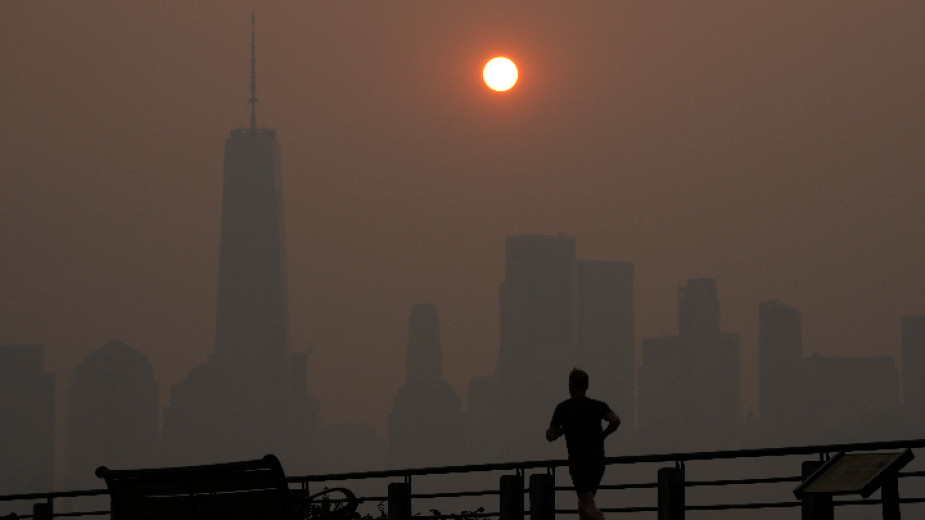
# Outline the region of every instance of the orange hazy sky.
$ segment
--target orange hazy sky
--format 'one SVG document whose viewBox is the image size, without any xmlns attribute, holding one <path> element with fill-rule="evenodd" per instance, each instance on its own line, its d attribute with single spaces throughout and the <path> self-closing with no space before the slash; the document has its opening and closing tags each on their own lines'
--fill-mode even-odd
<svg viewBox="0 0 925 520">
<path fill-rule="evenodd" d="M 503 245 L 506 234 L 566 232 L 576 237 L 581 259 L 631 261 L 636 267 L 637 339 L 676 333 L 676 287 L 690 277 L 717 277 L 724 331 L 741 333 L 744 407 L 755 407 L 757 303 L 774 297 L 803 311 L 805 353 L 899 357 L 901 316 L 925 313 L 925 2 L 683 1 L 508 1 L 454 0 L 349 2 L 255 1 L 57 2 L 40 0 L 0 2 L 0 295 L 0 343 L 45 343 L 48 368 L 57 373 L 62 397 L 67 375 L 83 356 L 116 337 L 148 355 L 165 392 L 213 349 L 223 148 L 229 130 L 248 123 L 250 14 L 257 15 L 258 124 L 275 128 L 282 148 L 292 348 L 310 352 L 310 388 L 321 401 L 324 422 L 357 421 L 383 425 L 403 376 L 408 309 L 421 301 L 439 306 L 446 376 L 464 399 L 470 377 L 492 372 L 498 347 L 498 283 L 503 279 Z M 518 61 L 518 87 L 504 96 L 493 95 L 481 81 L 481 66 L 499 53 Z"/>
</svg>

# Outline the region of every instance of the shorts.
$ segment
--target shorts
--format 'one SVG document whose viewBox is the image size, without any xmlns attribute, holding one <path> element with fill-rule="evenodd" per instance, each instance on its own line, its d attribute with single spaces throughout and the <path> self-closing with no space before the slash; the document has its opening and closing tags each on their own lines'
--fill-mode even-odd
<svg viewBox="0 0 925 520">
<path fill-rule="evenodd" d="M 576 492 L 579 497 L 587 493 L 595 494 L 599 487 L 605 470 L 604 465 L 593 465 L 569 466 L 569 470 Z"/>
</svg>

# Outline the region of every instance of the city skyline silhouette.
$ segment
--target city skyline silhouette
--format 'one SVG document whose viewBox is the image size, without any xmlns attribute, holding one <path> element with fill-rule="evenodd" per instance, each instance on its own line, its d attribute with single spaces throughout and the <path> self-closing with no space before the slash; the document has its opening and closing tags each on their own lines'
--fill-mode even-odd
<svg viewBox="0 0 925 520">
<path fill-rule="evenodd" d="M 360 12 L 339 5 L 256 10 L 261 34 L 261 106 L 286 151 L 284 179 L 290 346 L 307 356 L 309 391 L 320 400 L 323 423 L 369 422 L 383 434 L 393 399 L 404 380 L 407 309 L 427 301 L 439 309 L 445 378 L 464 401 L 471 378 L 491 375 L 499 354 L 498 283 L 503 280 L 504 238 L 529 233 L 566 233 L 579 241 L 578 258 L 632 263 L 635 267 L 636 361 L 639 365 L 642 339 L 676 334 L 676 289 L 689 279 L 715 278 L 723 305 L 722 330 L 741 335 L 742 411 L 757 411 L 758 303 L 775 298 L 803 314 L 803 354 L 841 357 L 901 356 L 900 319 L 925 313 L 925 246 L 921 240 L 925 108 L 918 94 L 925 82 L 914 60 L 923 43 L 915 22 L 925 15 L 920 7 L 801 6 L 795 14 L 781 7 L 743 7 L 737 12 L 708 12 L 677 4 L 666 14 L 654 7 L 593 4 L 583 11 L 516 3 L 491 9 L 501 18 L 519 20 L 502 32 L 500 22 L 482 23 L 477 2 L 460 14 L 430 4 L 401 14 L 389 2 Z M 15 79 L 0 106 L 5 116 L 1 239 L 13 253 L 3 271 L 0 343 L 44 344 L 45 370 L 56 374 L 58 403 L 63 402 L 66 376 L 90 353 L 116 337 L 149 358 L 165 404 L 168 389 L 207 359 L 214 346 L 221 198 L 221 142 L 228 128 L 247 125 L 248 4 L 137 8 L 88 2 L 78 7 L 4 6 L 11 28 L 0 37 L 14 51 L 0 58 Z M 507 47 L 523 62 L 519 91 L 501 100 L 484 90 L 477 72 L 484 56 Z M 419 23 L 425 17 L 443 22 L 443 34 Z M 354 383 L 346 395 L 339 382 Z"/>
</svg>

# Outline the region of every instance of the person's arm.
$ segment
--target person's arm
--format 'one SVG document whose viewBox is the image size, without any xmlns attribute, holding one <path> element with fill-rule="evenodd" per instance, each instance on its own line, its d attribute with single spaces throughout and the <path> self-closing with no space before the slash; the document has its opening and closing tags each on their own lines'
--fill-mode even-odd
<svg viewBox="0 0 925 520">
<path fill-rule="evenodd" d="M 564 434 L 564 421 L 562 415 L 562 403 L 559 403 L 554 410 L 553 414 L 546 432 L 546 439 L 550 442 L 554 441 Z"/>
<path fill-rule="evenodd" d="M 556 440 L 561 436 L 563 432 L 563 428 L 556 426 L 550 425 L 546 431 L 546 437 L 547 441 L 551 442 Z"/>
<path fill-rule="evenodd" d="M 605 438 L 612 433 L 617 430 L 621 423 L 621 421 L 617 415 L 613 411 L 609 411 L 604 418 L 608 423 L 608 424 L 603 431 L 603 437 Z"/>
</svg>

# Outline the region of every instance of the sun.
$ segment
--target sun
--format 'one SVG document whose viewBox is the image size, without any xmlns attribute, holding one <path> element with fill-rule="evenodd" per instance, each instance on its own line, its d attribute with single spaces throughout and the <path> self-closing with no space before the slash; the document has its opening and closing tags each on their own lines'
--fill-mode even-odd
<svg viewBox="0 0 925 520">
<path fill-rule="evenodd" d="M 513 87 L 518 78 L 518 71 L 516 66 L 513 61 L 505 57 L 495 57 L 487 62 L 483 70 L 483 78 L 488 87 L 496 91 L 506 91 Z"/>
</svg>

